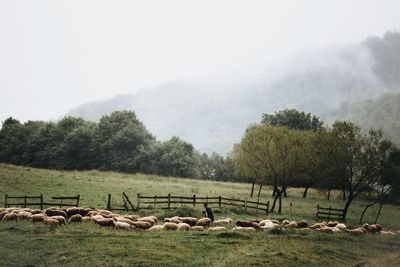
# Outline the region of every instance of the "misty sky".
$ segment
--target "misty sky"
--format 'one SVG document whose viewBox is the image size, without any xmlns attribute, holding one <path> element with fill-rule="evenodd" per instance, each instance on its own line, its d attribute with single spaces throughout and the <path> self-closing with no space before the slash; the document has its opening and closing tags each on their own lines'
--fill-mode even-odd
<svg viewBox="0 0 400 267">
<path fill-rule="evenodd" d="M 98 1 L 34 1 L 0 0 L 0 122 L 11 115 L 23 121 L 30 119 L 41 119 L 45 120 L 59 118 L 71 108 L 89 101 L 104 99 L 118 94 L 131 93 L 169 81 L 183 79 L 205 79 L 209 77 L 221 77 L 226 80 L 239 75 L 243 80 L 254 71 L 258 73 L 263 66 L 290 57 L 300 50 L 311 47 L 322 47 L 359 42 L 369 35 L 382 35 L 387 30 L 400 30 L 400 1 L 368 1 L 364 0 L 354 1 L 232 1 L 164 1 Z"/>
</svg>

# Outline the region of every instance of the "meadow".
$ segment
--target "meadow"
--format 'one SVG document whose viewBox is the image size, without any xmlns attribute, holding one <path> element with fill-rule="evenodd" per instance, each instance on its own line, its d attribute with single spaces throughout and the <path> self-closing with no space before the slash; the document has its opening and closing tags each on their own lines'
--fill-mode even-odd
<svg viewBox="0 0 400 267">
<path fill-rule="evenodd" d="M 400 266 L 400 234 L 390 237 L 372 235 L 356 236 L 345 234 L 337 234 L 301 233 L 289 230 L 272 233 L 263 232 L 249 233 L 228 232 L 224 233 L 194 232 L 181 233 L 173 232 L 163 232 L 151 233 L 140 231 L 129 232 L 113 229 L 104 229 L 91 224 L 69 225 L 65 227 L 51 227 L 44 225 L 35 225 L 25 222 L 0 223 L 0 266 L 69 266 L 73 265 L 138 266 L 196 266 L 203 264 L 210 266 L 238 266 L 242 265 L 255 266 L 347 266 Z M 81 206 L 87 207 L 106 208 L 108 193 L 113 194 L 114 202 L 118 202 L 118 197 L 125 191 L 134 203 L 137 193 L 148 195 L 185 195 L 237 197 L 250 199 L 250 184 L 240 183 L 207 181 L 137 174 L 92 171 L 76 172 L 46 170 L 0 164 L 0 206 L 4 205 L 3 194 L 16 195 L 35 195 L 42 194 L 46 196 L 69 195 L 81 194 Z M 302 198 L 303 190 L 293 188 L 288 190 L 288 197 L 283 199 L 283 214 L 270 213 L 269 218 L 284 219 L 304 219 L 311 223 L 315 222 L 316 205 L 338 207 L 344 207 L 339 192 L 332 192 L 329 202 L 326 198 L 326 193 L 311 189 L 307 198 Z M 400 206 L 384 204 L 379 222 L 385 230 L 400 231 Z M 259 214 L 239 208 L 224 208 L 214 208 L 216 218 L 249 219 L 266 218 L 265 214 Z M 346 224 L 356 225 L 365 202 L 360 200 L 352 203 Z M 182 209 L 175 211 L 138 211 L 139 215 L 153 214 L 161 218 L 186 209 Z M 366 214 L 364 222 L 374 222 L 378 207 L 373 207 Z M 263 188 L 260 201 L 272 201 L 270 188 Z M 200 214 L 201 205 L 191 211 Z M 293 204 L 292 215 L 289 211 L 289 203 Z"/>
</svg>

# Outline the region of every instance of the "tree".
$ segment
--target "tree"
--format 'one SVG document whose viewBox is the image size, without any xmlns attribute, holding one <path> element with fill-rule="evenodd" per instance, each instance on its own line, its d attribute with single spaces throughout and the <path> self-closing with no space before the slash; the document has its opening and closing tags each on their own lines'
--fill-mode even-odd
<svg viewBox="0 0 400 267">
<path fill-rule="evenodd" d="M 286 109 L 279 111 L 272 114 L 263 113 L 261 123 L 266 125 L 275 126 L 284 126 L 290 129 L 300 130 L 307 131 L 317 131 L 321 129 L 323 125 L 323 121 L 320 121 L 318 117 L 314 115 L 312 117 L 310 113 L 299 112 L 295 109 Z"/>
</svg>

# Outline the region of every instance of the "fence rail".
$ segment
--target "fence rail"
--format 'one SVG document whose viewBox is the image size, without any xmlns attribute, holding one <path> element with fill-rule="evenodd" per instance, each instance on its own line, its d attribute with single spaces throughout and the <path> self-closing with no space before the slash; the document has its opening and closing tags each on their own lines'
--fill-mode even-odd
<svg viewBox="0 0 400 267">
<path fill-rule="evenodd" d="M 42 211 L 45 206 L 57 206 L 61 208 L 64 207 L 72 207 L 79 206 L 80 199 L 80 195 L 74 196 L 60 196 L 50 197 L 54 200 L 58 200 L 58 202 L 50 202 L 44 200 L 44 195 L 42 194 L 38 196 L 27 196 L 29 195 L 21 196 L 8 196 L 6 193 L 4 201 L 4 207 L 7 208 L 7 207 L 20 206 L 24 208 L 31 207 L 39 207 Z M 67 201 L 67 203 L 64 202 Z"/>
<path fill-rule="evenodd" d="M 191 196 L 173 196 L 169 194 L 168 196 L 144 196 L 140 194 L 137 194 L 137 202 L 136 209 L 169 209 L 179 208 L 175 204 L 186 205 L 193 205 L 193 207 L 204 204 L 213 205 L 217 205 L 217 207 L 226 206 L 242 207 L 246 209 L 255 209 L 257 213 L 258 211 L 265 212 L 268 216 L 269 210 L 269 201 L 266 203 L 260 202 L 259 199 L 256 201 L 249 201 L 246 199 L 241 199 L 227 198 L 220 196 L 205 196 L 200 197 L 195 195 Z"/>
<path fill-rule="evenodd" d="M 324 208 L 317 205 L 317 209 L 316 218 L 319 219 L 326 219 L 330 220 L 331 219 L 335 219 L 344 221 L 345 219 L 344 209 L 338 209 L 330 207 L 328 208 Z"/>
</svg>

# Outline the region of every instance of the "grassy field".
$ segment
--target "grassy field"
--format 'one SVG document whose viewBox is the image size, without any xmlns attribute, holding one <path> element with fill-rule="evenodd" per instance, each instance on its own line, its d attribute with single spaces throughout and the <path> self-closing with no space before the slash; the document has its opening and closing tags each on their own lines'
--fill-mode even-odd
<svg viewBox="0 0 400 267">
<path fill-rule="evenodd" d="M 389 237 L 367 235 L 359 237 L 355 237 L 345 234 L 330 235 L 313 233 L 307 234 L 290 231 L 280 232 L 273 234 L 264 232 L 250 233 L 185 233 L 167 232 L 153 233 L 120 231 L 112 229 L 102 229 L 91 224 L 71 225 L 65 227 L 53 228 L 43 225 L 34 225 L 24 222 L 0 224 L 0 266 L 51 266 L 56 265 L 67 266 L 71 265 L 96 266 L 101 264 L 107 266 L 193 266 L 201 264 L 212 266 L 238 266 L 242 265 L 257 266 L 355 266 L 400 266 L 400 235 Z M 112 193 L 115 197 L 125 191 L 135 202 L 137 193 L 149 195 L 165 195 L 169 193 L 177 195 L 220 195 L 228 197 L 249 198 L 250 184 L 228 183 L 153 176 L 91 171 L 85 172 L 65 172 L 44 170 L 0 164 L 0 207 L 4 204 L 2 195 L 34 195 L 43 194 L 47 196 L 81 194 L 81 205 L 105 209 L 107 201 L 107 193 Z M 342 207 L 343 203 L 338 193 L 334 193 L 332 199 L 327 201 L 324 193 L 311 190 L 307 199 L 301 198 L 301 189 L 290 189 L 287 198 L 283 200 L 284 207 L 282 215 L 270 214 L 270 218 L 290 218 L 288 204 L 293 203 L 292 219 L 305 219 L 313 223 L 317 204 L 323 206 Z M 385 230 L 400 231 L 400 206 L 384 205 L 380 221 Z M 239 208 L 214 209 L 217 218 L 231 217 L 235 220 L 240 219 L 264 218 L 267 216 L 245 211 Z M 364 203 L 360 201 L 352 204 L 347 224 L 356 225 Z M 374 220 L 378 208 L 371 208 L 364 220 L 370 222 Z M 262 190 L 261 201 L 272 200 L 270 188 Z M 174 212 L 156 211 L 146 211 L 141 214 L 154 214 L 160 217 L 170 215 Z"/>
</svg>

